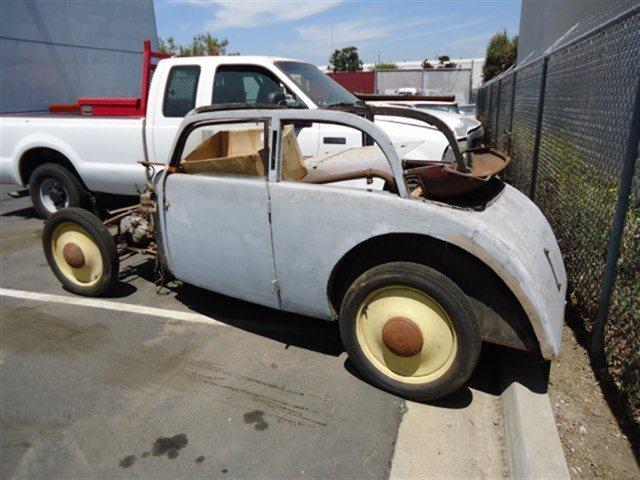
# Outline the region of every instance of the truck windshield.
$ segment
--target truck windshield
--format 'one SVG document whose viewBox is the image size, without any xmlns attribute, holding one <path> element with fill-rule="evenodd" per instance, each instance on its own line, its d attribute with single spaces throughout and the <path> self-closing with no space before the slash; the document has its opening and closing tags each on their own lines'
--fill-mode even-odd
<svg viewBox="0 0 640 480">
<path fill-rule="evenodd" d="M 360 102 L 357 98 L 328 76 L 320 71 L 316 66 L 304 63 L 289 61 L 279 61 L 274 64 L 279 68 L 301 88 L 312 100 L 322 107 L 327 107 L 339 105 L 352 105 Z"/>
</svg>

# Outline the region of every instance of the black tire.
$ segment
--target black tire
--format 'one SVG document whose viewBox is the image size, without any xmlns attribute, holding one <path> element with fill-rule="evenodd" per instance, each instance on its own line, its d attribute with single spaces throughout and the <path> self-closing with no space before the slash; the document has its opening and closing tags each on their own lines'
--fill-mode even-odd
<svg viewBox="0 0 640 480">
<path fill-rule="evenodd" d="M 44 181 L 52 180 L 61 186 L 65 202 L 68 202 L 68 207 L 82 207 L 85 199 L 85 190 L 77 177 L 63 166 L 53 163 L 46 163 L 37 167 L 32 173 L 28 181 L 30 194 L 33 205 L 39 216 L 44 219 L 48 218 L 54 211 L 42 202 L 40 191 Z M 57 207 L 53 201 L 52 207 L 58 210 L 63 209 Z M 56 201 L 61 202 L 59 196 Z"/>
<path fill-rule="evenodd" d="M 97 217 L 91 213 L 80 208 L 68 208 L 52 214 L 46 221 L 43 233 L 43 247 L 46 259 L 52 271 L 68 291 L 80 295 L 94 297 L 102 295 L 110 289 L 117 281 L 119 270 L 119 259 L 115 242 L 109 231 Z M 71 223 L 76 225 L 86 232 L 99 252 L 102 263 L 102 267 L 97 281 L 93 280 L 87 284 L 82 284 L 81 280 L 73 281 L 64 273 L 54 255 L 54 242 L 57 240 L 53 238 L 57 228 L 64 223 Z M 63 264 L 62 268 L 71 269 Z"/>
<path fill-rule="evenodd" d="M 476 365 L 481 349 L 481 333 L 480 324 L 466 295 L 452 280 L 435 270 L 423 265 L 407 262 L 393 262 L 380 265 L 367 271 L 357 278 L 347 291 L 341 305 L 339 325 L 343 344 L 351 360 L 362 374 L 372 383 L 404 398 L 421 401 L 433 400 L 444 397 L 456 391 L 469 379 Z M 382 288 L 393 285 L 406 286 L 421 292 L 437 302 L 447 313 L 457 337 L 457 349 L 453 359 L 441 376 L 430 381 L 422 383 L 403 382 L 393 378 L 378 368 L 368 359 L 359 343 L 356 331 L 357 325 L 356 318 L 361 305 L 371 294 Z"/>
</svg>

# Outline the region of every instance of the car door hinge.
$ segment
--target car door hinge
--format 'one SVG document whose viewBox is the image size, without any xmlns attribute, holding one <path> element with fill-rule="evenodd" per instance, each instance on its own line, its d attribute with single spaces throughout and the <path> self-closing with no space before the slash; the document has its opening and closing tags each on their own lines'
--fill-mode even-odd
<svg viewBox="0 0 640 480">
<path fill-rule="evenodd" d="M 171 206 L 170 202 L 169 202 L 166 200 L 163 201 L 163 206 L 165 210 L 169 208 Z"/>
<path fill-rule="evenodd" d="M 269 198 L 267 201 L 267 213 L 270 217 L 271 216 L 272 210 L 271 204 L 271 200 Z"/>
<path fill-rule="evenodd" d="M 280 287 L 279 280 L 276 278 L 274 278 L 271 282 L 271 283 L 274 293 L 279 293 L 280 291 Z"/>
</svg>

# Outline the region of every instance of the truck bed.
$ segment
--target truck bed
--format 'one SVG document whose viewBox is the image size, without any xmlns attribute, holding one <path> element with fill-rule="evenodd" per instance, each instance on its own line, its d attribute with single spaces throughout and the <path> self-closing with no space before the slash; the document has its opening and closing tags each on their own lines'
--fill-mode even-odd
<svg viewBox="0 0 640 480">
<path fill-rule="evenodd" d="M 0 182 L 26 185 L 28 180 L 19 171 L 20 159 L 26 155 L 37 154 L 43 149 L 50 149 L 60 153 L 71 163 L 88 189 L 95 192 L 104 192 L 125 195 L 135 195 L 145 184 L 144 168 L 136 162 L 144 160 L 146 151 L 144 121 L 144 117 L 97 117 L 44 112 L 38 113 L 3 115 L 0 119 L 0 133 L 2 140 L 0 147 Z"/>
</svg>

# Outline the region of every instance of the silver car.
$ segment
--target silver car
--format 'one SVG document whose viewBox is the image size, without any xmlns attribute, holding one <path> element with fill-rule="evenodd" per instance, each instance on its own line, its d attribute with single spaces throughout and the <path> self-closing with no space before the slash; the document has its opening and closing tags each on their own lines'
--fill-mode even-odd
<svg viewBox="0 0 640 480">
<path fill-rule="evenodd" d="M 156 256 L 160 270 L 190 284 L 272 308 L 339 322 L 343 344 L 353 363 L 373 384 L 410 399 L 431 400 L 450 394 L 465 383 L 475 367 L 483 341 L 529 350 L 549 359 L 559 354 L 565 301 L 566 277 L 560 250 L 547 220 L 528 198 L 496 177 L 509 161 L 503 153 L 484 147 L 460 152 L 454 134 L 434 115 L 414 110 L 364 106 L 330 110 L 300 110 L 269 106 L 230 106 L 199 108 L 184 118 L 166 168 L 152 176 L 138 206 L 114 211 L 104 222 L 85 210 L 71 209 L 56 212 L 47 221 L 43 236 L 44 252 L 54 273 L 70 291 L 83 295 L 100 296 L 118 281 L 119 257 L 137 252 Z M 396 144 L 371 120 L 377 115 L 409 116 L 435 126 L 447 136 L 455 158 L 450 164 L 439 159 L 402 160 L 410 145 Z M 295 137 L 313 122 L 351 127 L 362 134 L 364 146 L 315 158 L 302 158 Z"/>
</svg>

